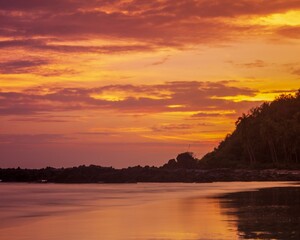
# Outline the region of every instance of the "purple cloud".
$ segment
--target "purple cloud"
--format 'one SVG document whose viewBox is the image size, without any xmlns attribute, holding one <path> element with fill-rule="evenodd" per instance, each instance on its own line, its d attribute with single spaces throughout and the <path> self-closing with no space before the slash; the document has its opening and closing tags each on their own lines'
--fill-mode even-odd
<svg viewBox="0 0 300 240">
<path fill-rule="evenodd" d="M 58 51 L 97 51 L 101 53 L 138 50 L 143 51 L 158 47 L 165 46 L 181 48 L 191 44 L 214 43 L 235 39 L 256 30 L 262 33 L 271 29 L 256 25 L 237 25 L 226 22 L 224 18 L 232 19 L 241 16 L 252 16 L 281 13 L 291 10 L 300 9 L 300 4 L 298 0 L 278 0 L 270 2 L 266 0 L 258 1 L 244 0 L 237 2 L 233 0 L 220 0 L 214 1 L 202 0 L 198 1 L 190 0 L 172 1 L 174 0 L 154 1 L 149 2 L 136 0 L 130 1 L 103 1 L 93 0 L 89 1 L 69 0 L 57 0 L 49 2 L 34 0 L 12 0 L 0 2 L 0 36 L 11 37 L 11 40 L 2 42 L 2 47 L 17 44 L 27 47 Z M 26 41 L 41 36 L 59 41 L 85 39 L 123 39 L 127 41 L 133 40 L 140 43 L 136 46 L 117 46 L 101 47 L 93 46 L 89 47 L 83 46 L 61 46 L 42 43 L 40 39 L 34 44 Z M 296 28 L 291 29 L 287 28 L 277 30 L 280 34 L 289 37 L 295 37 Z M 19 41 L 18 43 L 8 41 Z"/>
<path fill-rule="evenodd" d="M 94 88 L 50 88 L 50 93 L 39 92 L 39 88 L 31 89 L 21 92 L 0 92 L 0 115 L 28 115 L 55 112 L 82 110 L 102 110 L 104 109 L 115 110 L 119 112 L 138 113 L 143 113 L 184 111 L 234 110 L 238 110 L 246 105 L 255 103 L 244 101 L 239 103 L 219 98 L 227 96 L 234 96 L 239 95 L 254 96 L 256 91 L 251 89 L 234 87 L 226 85 L 226 83 L 202 82 L 191 81 L 193 82 L 168 82 L 163 84 L 151 85 L 110 85 Z M 128 96 L 117 101 L 106 99 L 93 98 L 95 94 L 100 95 L 108 91 L 117 92 L 116 94 L 122 92 Z M 151 95 L 155 96 L 153 99 Z"/>
<path fill-rule="evenodd" d="M 34 69 L 41 66 L 46 65 L 50 62 L 49 61 L 42 59 L 27 59 L 29 60 L 23 59 L 25 60 L 17 60 L 2 62 L 0 62 L 0 74 L 14 74 L 27 73 L 31 73 L 33 69 Z"/>
</svg>

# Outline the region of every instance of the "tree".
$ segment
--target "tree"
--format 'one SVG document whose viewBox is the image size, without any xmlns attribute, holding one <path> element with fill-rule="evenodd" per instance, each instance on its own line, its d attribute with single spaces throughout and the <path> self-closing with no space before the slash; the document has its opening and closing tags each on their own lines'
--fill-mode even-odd
<svg viewBox="0 0 300 240">
<path fill-rule="evenodd" d="M 177 163 L 179 168 L 196 168 L 197 166 L 197 160 L 192 152 L 184 152 L 179 154 L 176 159 L 177 159 Z"/>
<path fill-rule="evenodd" d="M 221 167 L 235 167 L 249 165 L 259 167 L 279 167 L 300 168 L 300 91 L 299 89 L 295 95 L 289 94 L 281 95 L 272 102 L 268 103 L 264 103 L 260 106 L 252 109 L 246 114 L 243 114 L 236 122 L 236 129 L 222 141 L 220 142 L 219 146 L 210 153 L 207 154 L 200 160 L 208 166 Z"/>
</svg>

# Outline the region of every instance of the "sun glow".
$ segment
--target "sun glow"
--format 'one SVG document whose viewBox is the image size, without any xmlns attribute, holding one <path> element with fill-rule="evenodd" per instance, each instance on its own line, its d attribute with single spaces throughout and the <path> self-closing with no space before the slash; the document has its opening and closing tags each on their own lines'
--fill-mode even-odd
<svg viewBox="0 0 300 240">
<path fill-rule="evenodd" d="M 264 92 L 258 93 L 254 96 L 236 95 L 238 96 L 229 96 L 221 97 L 213 96 L 212 99 L 220 99 L 232 101 L 237 103 L 240 102 L 247 101 L 252 102 L 271 101 L 273 100 L 281 94 L 288 94 L 291 92 L 289 91 L 285 91 L 287 92 L 282 91 L 280 94 L 276 92 Z"/>
<path fill-rule="evenodd" d="M 266 16 L 253 19 L 253 23 L 258 24 L 270 26 L 296 26 L 300 25 L 300 11 L 290 11 L 286 13 L 281 13 L 273 14 Z"/>
<path fill-rule="evenodd" d="M 155 143 L 157 156 L 173 156 L 176 151 L 174 145 L 190 142 L 217 142 L 234 128 L 235 119 L 241 114 L 265 101 L 271 101 L 283 93 L 291 93 L 299 88 L 300 65 L 299 51 L 300 4 L 293 0 L 261 1 L 244 0 L 238 3 L 234 1 L 178 1 L 164 0 L 142 1 L 102 1 L 72 1 L 58 0 L 58 6 L 49 3 L 37 3 L 27 0 L 25 5 L 16 0 L 2 5 L 0 27 L 0 124 L 0 140 L 13 139 L 5 158 L 12 159 L 10 164 L 16 167 L 26 154 L 28 166 L 43 164 L 51 166 L 61 155 L 63 164 L 67 159 L 90 159 L 100 166 L 103 161 L 96 156 L 103 155 L 112 161 L 111 165 L 119 166 L 110 149 L 116 154 L 126 143 L 132 144 L 124 156 L 123 166 L 145 163 L 144 159 L 129 153 L 138 150 L 138 143 Z M 40 160 L 41 153 L 29 139 L 38 139 L 48 133 L 43 139 L 45 150 L 45 163 Z M 87 146 L 107 143 L 108 147 L 89 152 Z M 24 134 L 30 135 L 24 149 L 16 144 L 23 141 Z M 58 139 L 66 144 L 55 145 L 51 139 Z M 200 155 L 212 150 L 204 146 Z M 153 153 L 149 149 L 142 153 L 149 156 Z M 67 145 L 76 142 L 80 147 Z M 69 160 L 75 165 L 81 161 Z M 168 148 L 161 147 L 162 141 Z M 154 166 L 157 160 L 152 158 Z"/>
</svg>

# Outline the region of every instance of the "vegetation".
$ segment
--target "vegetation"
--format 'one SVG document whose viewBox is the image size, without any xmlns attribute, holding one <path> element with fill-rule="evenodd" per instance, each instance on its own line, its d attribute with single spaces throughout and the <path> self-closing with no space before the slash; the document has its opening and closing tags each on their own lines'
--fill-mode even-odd
<svg viewBox="0 0 300 240">
<path fill-rule="evenodd" d="M 300 90 L 294 95 L 282 95 L 270 103 L 263 103 L 261 106 L 251 109 L 248 114 L 244 114 L 236 121 L 236 129 L 222 141 L 214 151 L 207 154 L 201 160 L 202 165 L 208 167 L 231 167 L 246 168 L 250 167 L 267 168 L 300 168 Z"/>
<path fill-rule="evenodd" d="M 170 169 L 195 169 L 199 167 L 199 160 L 195 158 L 194 154 L 191 152 L 190 152 L 179 153 L 176 159 L 172 159 L 168 161 L 169 162 L 164 165 L 163 164 L 163 168 Z"/>
<path fill-rule="evenodd" d="M 236 121 L 236 129 L 221 142 L 219 146 L 199 160 L 190 152 L 180 153 L 175 159 L 171 159 L 161 167 L 138 166 L 121 169 L 116 169 L 109 167 L 103 167 L 94 165 L 55 169 L 50 167 L 42 169 L 0 169 L 0 182 L 46 182 L 69 183 L 124 183 L 147 182 L 201 182 L 224 181 L 249 181 L 300 180 L 300 171 L 248 170 L 251 169 L 277 168 L 288 169 L 300 169 L 300 90 L 294 95 L 282 95 L 274 101 L 270 103 L 265 103 L 258 107 L 250 110 L 249 114 L 245 114 Z"/>
<path fill-rule="evenodd" d="M 108 167 L 102 167 L 93 165 L 87 166 L 82 165 L 77 167 L 67 168 L 51 168 L 49 167 L 41 169 L 22 169 L 18 168 L 4 169 L 0 169 L 0 178 L 2 182 L 23 182 L 46 183 L 126 183 L 149 182 L 205 182 L 228 181 L 300 181 L 300 171 L 274 170 L 260 170 L 238 169 L 221 169 L 217 168 L 213 169 L 189 169 L 181 167 L 182 168 L 171 169 L 165 166 L 163 167 L 151 167 L 147 166 L 143 167 L 139 166 L 120 169 L 116 169 Z"/>
</svg>

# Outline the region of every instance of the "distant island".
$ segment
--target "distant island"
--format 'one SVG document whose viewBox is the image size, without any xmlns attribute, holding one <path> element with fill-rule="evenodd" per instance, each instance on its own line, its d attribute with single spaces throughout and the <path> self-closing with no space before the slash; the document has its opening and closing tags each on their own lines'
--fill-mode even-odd
<svg viewBox="0 0 300 240">
<path fill-rule="evenodd" d="M 88 166 L 81 166 L 70 168 L 61 168 L 57 169 L 49 167 L 41 169 L 24 169 L 18 168 L 0 169 L 0 182 L 39 182 L 44 183 L 48 182 L 61 183 L 125 183 L 148 182 L 202 182 L 225 181 L 300 181 L 300 90 L 294 94 L 285 94 L 280 96 L 270 103 L 263 103 L 261 106 L 251 109 L 248 114 L 244 114 L 236 120 L 236 129 L 224 139 L 212 152 L 206 154 L 202 159 L 198 159 L 190 152 L 181 153 L 174 159 L 169 160 L 167 163 L 160 167 L 148 166 L 143 167 L 139 166 L 117 169 L 92 165 Z"/>
</svg>

